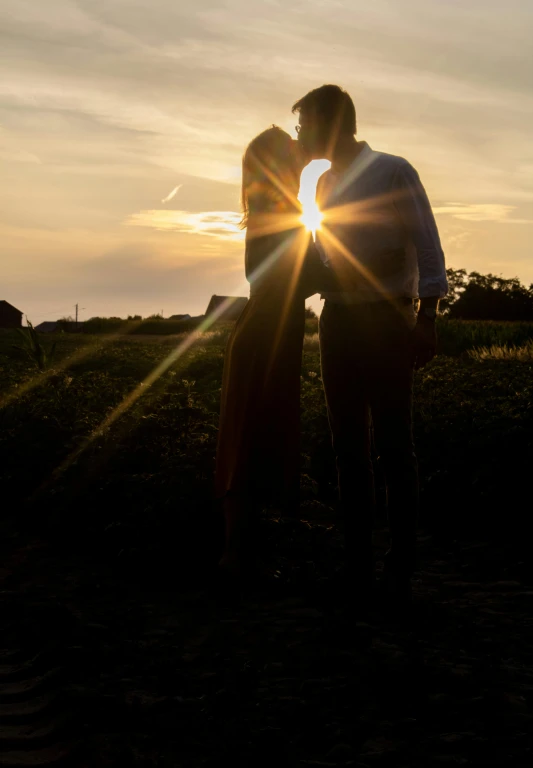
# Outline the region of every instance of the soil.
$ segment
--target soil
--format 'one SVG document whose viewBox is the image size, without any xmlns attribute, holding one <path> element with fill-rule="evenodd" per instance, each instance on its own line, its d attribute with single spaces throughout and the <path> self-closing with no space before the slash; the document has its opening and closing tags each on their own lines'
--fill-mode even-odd
<svg viewBox="0 0 533 768">
<path fill-rule="evenodd" d="M 47 765 L 100 766 L 319 766 L 389 766 L 411 768 L 439 765 L 492 766 L 532 764 L 533 694 L 533 587 L 525 566 L 508 550 L 481 540 L 450 546 L 419 535 L 420 566 L 413 580 L 414 612 L 394 617 L 378 606 L 368 616 L 359 616 L 349 598 L 340 599 L 335 575 L 341 558 L 341 534 L 328 520 L 284 521 L 272 518 L 263 520 L 264 538 L 279 576 L 272 591 L 253 591 L 239 601 L 219 594 L 201 568 L 173 562 L 171 546 L 162 551 L 122 548 L 111 555 L 94 545 L 17 537 L 4 538 L 0 576 L 1 637 L 0 642 L 0 766 Z M 378 570 L 387 542 L 384 527 L 376 530 Z"/>
</svg>

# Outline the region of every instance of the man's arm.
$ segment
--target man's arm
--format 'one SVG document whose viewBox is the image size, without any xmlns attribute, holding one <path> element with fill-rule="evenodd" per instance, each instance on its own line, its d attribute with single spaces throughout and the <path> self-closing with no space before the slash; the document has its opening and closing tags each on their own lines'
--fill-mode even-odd
<svg viewBox="0 0 533 768">
<path fill-rule="evenodd" d="M 393 184 L 395 206 L 409 237 L 416 248 L 419 272 L 419 294 L 422 306 L 434 306 L 434 301 L 444 297 L 448 290 L 446 274 L 445 260 L 435 219 L 426 192 L 416 171 L 410 164 L 406 163 L 398 167 Z M 428 305 L 427 300 L 431 300 Z"/>
<path fill-rule="evenodd" d="M 415 367 L 420 368 L 432 359 L 436 352 L 436 340 L 435 321 L 439 300 L 447 294 L 448 288 L 446 273 L 445 260 L 435 219 L 425 190 L 415 169 L 410 164 L 406 163 L 398 168 L 393 183 L 394 203 L 408 235 L 416 248 L 419 273 L 419 292 L 420 302 L 417 327 L 414 338 L 414 347 Z"/>
</svg>

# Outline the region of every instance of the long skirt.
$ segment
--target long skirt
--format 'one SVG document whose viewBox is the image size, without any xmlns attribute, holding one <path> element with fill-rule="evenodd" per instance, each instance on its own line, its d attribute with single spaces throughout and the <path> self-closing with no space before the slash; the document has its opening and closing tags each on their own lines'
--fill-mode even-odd
<svg viewBox="0 0 533 768">
<path fill-rule="evenodd" d="M 299 492 L 300 454 L 300 381 L 305 319 L 305 301 L 295 297 L 288 308 L 283 298 L 260 294 L 251 297 L 233 330 L 226 349 L 222 383 L 219 431 L 216 462 L 215 485 L 216 498 L 221 499 L 230 494 L 258 503 L 289 505 L 297 503 Z"/>
</svg>

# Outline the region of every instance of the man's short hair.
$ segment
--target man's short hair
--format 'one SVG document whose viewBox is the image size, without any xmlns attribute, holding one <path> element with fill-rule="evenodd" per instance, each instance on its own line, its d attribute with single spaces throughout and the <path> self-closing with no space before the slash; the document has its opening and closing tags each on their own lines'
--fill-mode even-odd
<svg viewBox="0 0 533 768">
<path fill-rule="evenodd" d="M 336 124 L 340 132 L 354 135 L 356 131 L 356 113 L 353 101 L 347 92 L 336 85 L 326 84 L 309 92 L 292 106 L 292 113 L 301 112 L 312 118 L 317 117 L 331 125 Z"/>
</svg>

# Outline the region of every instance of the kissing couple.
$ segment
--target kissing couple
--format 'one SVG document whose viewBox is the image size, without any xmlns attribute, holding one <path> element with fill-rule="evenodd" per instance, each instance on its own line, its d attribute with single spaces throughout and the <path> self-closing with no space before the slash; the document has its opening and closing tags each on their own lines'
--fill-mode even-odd
<svg viewBox="0 0 533 768">
<path fill-rule="evenodd" d="M 416 565 L 416 530 L 418 511 L 418 471 L 412 432 L 413 375 L 436 355 L 436 319 L 439 300 L 447 294 L 445 259 L 428 197 L 415 169 L 406 159 L 374 150 L 364 141 L 356 140 L 356 110 L 349 93 L 335 85 L 323 85 L 298 100 L 291 111 L 299 116 L 296 141 L 279 127 L 271 127 L 252 140 L 244 153 L 242 175 L 242 225 L 246 228 L 245 269 L 251 295 L 230 336 L 225 355 L 214 491 L 222 506 L 225 523 L 225 549 L 219 564 L 219 575 L 237 587 L 257 573 L 257 524 L 260 508 L 269 503 L 284 515 L 298 518 L 300 465 L 300 386 L 306 299 L 318 292 L 325 301 L 319 324 L 321 373 L 338 476 L 339 499 L 344 525 L 345 583 L 354 604 L 371 605 L 376 587 L 372 537 L 375 497 L 371 452 L 371 424 L 386 482 L 390 546 L 385 558 L 383 590 L 395 605 L 402 606 L 411 601 L 411 578 Z M 325 219 L 315 238 L 303 226 L 298 195 L 301 171 L 313 159 L 328 159 L 332 166 L 317 181 L 317 203 Z"/>
</svg>

